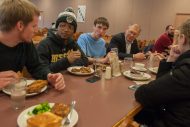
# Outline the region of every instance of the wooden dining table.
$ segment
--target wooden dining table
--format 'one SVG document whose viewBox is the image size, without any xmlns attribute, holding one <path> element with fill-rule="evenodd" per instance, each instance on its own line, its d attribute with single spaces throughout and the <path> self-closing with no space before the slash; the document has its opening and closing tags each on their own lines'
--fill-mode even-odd
<svg viewBox="0 0 190 127">
<path fill-rule="evenodd" d="M 122 75 L 118 77 L 112 77 L 109 81 L 103 78 L 95 83 L 90 83 L 85 80 L 93 75 L 85 76 L 81 76 L 73 75 L 66 71 L 63 72 L 63 73 L 66 84 L 66 88 L 62 91 L 56 91 L 53 87 L 49 86 L 47 90 L 44 92 L 34 96 L 26 98 L 25 107 L 21 110 L 15 111 L 11 106 L 11 100 L 9 95 L 7 95 L 1 91 L 0 94 L 0 120 L 1 126 L 8 127 L 17 127 L 17 118 L 21 112 L 25 109 L 29 108 L 31 106 L 42 103 L 42 102 L 61 103 L 69 104 L 72 100 L 76 100 L 76 106 L 75 108 L 77 112 L 79 117 L 76 127 L 111 127 L 113 126 L 135 107 L 140 106 L 135 100 L 134 95 L 134 91 L 127 88 L 131 85 L 135 83 L 131 80 L 130 80 Z"/>
</svg>

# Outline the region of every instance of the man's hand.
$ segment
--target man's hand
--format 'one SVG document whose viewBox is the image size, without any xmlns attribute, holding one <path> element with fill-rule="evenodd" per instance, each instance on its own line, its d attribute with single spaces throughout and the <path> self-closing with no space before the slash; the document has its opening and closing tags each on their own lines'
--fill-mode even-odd
<svg viewBox="0 0 190 127">
<path fill-rule="evenodd" d="M 164 59 L 166 59 L 166 58 L 163 54 L 159 53 L 156 51 L 152 53 L 150 52 L 148 52 L 149 56 L 148 58 L 151 59 L 155 59 L 160 61 Z"/>
<path fill-rule="evenodd" d="M 98 60 L 95 62 L 99 63 L 103 63 L 101 64 L 108 63 L 109 63 L 109 59 L 106 55 L 106 57 L 97 59 Z"/>
<path fill-rule="evenodd" d="M 146 59 L 145 54 L 143 53 L 136 53 L 138 54 L 134 54 L 133 57 L 134 60 L 142 60 Z"/>
<path fill-rule="evenodd" d="M 65 87 L 65 83 L 63 75 L 61 73 L 57 73 L 53 74 L 49 73 L 47 77 L 48 82 L 55 87 L 55 89 L 59 90 L 63 90 Z"/>
<path fill-rule="evenodd" d="M 71 50 L 67 53 L 67 57 L 70 63 L 72 64 L 75 60 L 80 58 L 81 56 L 81 52 L 79 50 L 75 51 Z"/>
<path fill-rule="evenodd" d="M 175 62 L 177 58 L 181 55 L 181 52 L 178 45 L 173 45 L 171 48 L 170 53 L 168 57 L 167 62 Z"/>
<path fill-rule="evenodd" d="M 0 72 L 0 88 L 2 88 L 8 85 L 13 81 L 14 81 L 14 80 L 19 78 L 19 76 L 16 72 L 12 71 L 4 71 Z"/>
</svg>

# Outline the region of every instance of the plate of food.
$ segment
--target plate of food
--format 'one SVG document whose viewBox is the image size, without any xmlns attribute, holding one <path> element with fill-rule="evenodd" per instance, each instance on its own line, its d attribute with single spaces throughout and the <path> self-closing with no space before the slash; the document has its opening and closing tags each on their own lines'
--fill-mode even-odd
<svg viewBox="0 0 190 127">
<path fill-rule="evenodd" d="M 136 67 L 135 66 L 131 67 L 131 68 L 138 71 L 145 72 L 147 71 L 147 69 L 143 67 Z"/>
<path fill-rule="evenodd" d="M 99 63 L 97 63 L 96 66 L 97 69 L 102 69 L 100 70 L 105 71 L 107 66 L 107 65 Z M 94 67 L 93 66 L 93 68 L 94 68 Z"/>
<path fill-rule="evenodd" d="M 157 74 L 158 70 L 158 67 L 151 67 L 147 69 L 149 70 L 149 71 L 155 74 Z"/>
<path fill-rule="evenodd" d="M 131 68 L 135 70 L 144 72 L 148 70 L 145 68 L 145 64 L 141 63 L 135 63 L 135 65 Z"/>
<path fill-rule="evenodd" d="M 48 83 L 47 80 L 25 80 L 27 81 L 26 92 L 26 96 L 33 96 L 38 94 L 44 92 L 47 88 Z M 9 95 L 11 94 L 11 90 L 13 86 L 8 86 L 10 87 L 3 88 L 2 91 L 7 94 Z"/>
<path fill-rule="evenodd" d="M 67 68 L 67 71 L 73 74 L 78 75 L 85 75 L 83 76 L 87 75 L 90 75 L 94 73 L 94 69 L 90 68 L 91 67 L 78 66 L 75 66 Z"/>
<path fill-rule="evenodd" d="M 131 70 L 123 72 L 123 75 L 130 79 L 135 80 L 141 81 L 148 80 L 152 77 L 148 74 L 143 72 L 141 72 L 134 70 Z"/>
<path fill-rule="evenodd" d="M 78 114 L 76 110 L 74 109 L 73 109 L 71 117 L 71 123 L 67 125 L 64 125 L 66 118 L 67 114 L 68 116 L 70 112 L 70 108 L 68 105 L 61 103 L 50 103 L 46 102 L 44 103 L 40 103 L 42 104 L 32 106 L 28 108 L 21 112 L 17 119 L 17 123 L 19 127 L 31 127 L 35 126 L 52 127 L 56 126 L 57 127 L 73 127 L 78 121 Z"/>
</svg>

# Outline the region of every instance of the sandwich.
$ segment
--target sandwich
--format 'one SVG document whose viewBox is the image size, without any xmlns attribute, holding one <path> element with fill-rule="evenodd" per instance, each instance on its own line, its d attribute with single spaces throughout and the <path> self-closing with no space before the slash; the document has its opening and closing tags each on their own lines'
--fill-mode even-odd
<svg viewBox="0 0 190 127">
<path fill-rule="evenodd" d="M 62 121 L 63 118 L 54 114 L 55 113 L 48 112 L 44 112 L 46 113 L 42 113 L 31 117 L 32 118 L 27 119 L 27 127 L 61 127 Z"/>
</svg>

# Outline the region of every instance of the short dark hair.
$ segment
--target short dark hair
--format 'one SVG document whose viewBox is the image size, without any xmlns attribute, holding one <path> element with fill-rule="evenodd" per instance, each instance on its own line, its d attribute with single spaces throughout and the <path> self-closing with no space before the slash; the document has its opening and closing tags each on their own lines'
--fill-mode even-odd
<svg viewBox="0 0 190 127">
<path fill-rule="evenodd" d="M 107 26 L 107 28 L 109 28 L 109 24 L 108 20 L 104 17 L 100 17 L 94 20 L 94 24 L 96 27 L 96 24 L 101 24 L 105 26 Z"/>
<path fill-rule="evenodd" d="M 174 26 L 172 25 L 167 25 L 165 29 L 167 31 L 168 30 L 170 26 Z"/>
</svg>

